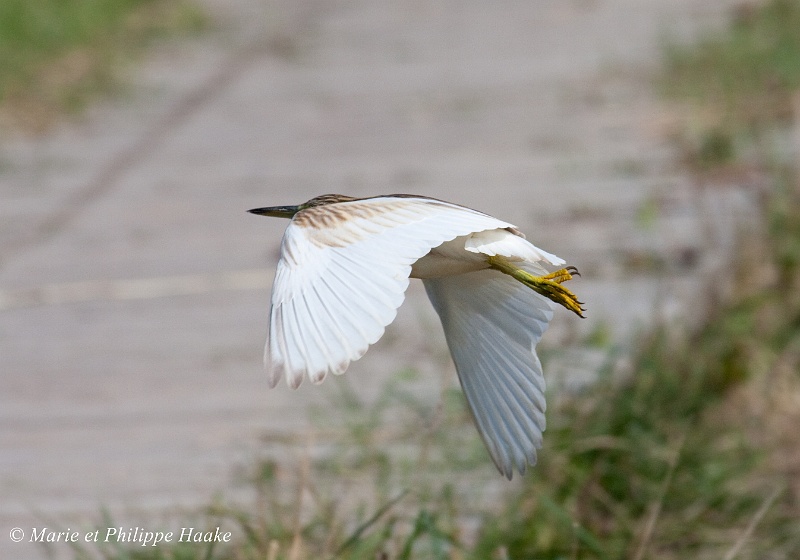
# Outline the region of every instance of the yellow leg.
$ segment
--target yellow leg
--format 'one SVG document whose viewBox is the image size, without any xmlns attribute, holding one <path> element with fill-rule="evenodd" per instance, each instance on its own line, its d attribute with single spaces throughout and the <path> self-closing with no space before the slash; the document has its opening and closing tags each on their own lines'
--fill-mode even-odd
<svg viewBox="0 0 800 560">
<path fill-rule="evenodd" d="M 488 261 L 490 268 L 511 276 L 545 297 L 563 306 L 569 310 L 584 318 L 582 304 L 574 293 L 560 284 L 572 279 L 576 275 L 580 275 L 576 268 L 571 266 L 559 270 L 544 276 L 535 276 L 518 267 L 506 258 L 499 256 L 489 256 Z"/>
</svg>

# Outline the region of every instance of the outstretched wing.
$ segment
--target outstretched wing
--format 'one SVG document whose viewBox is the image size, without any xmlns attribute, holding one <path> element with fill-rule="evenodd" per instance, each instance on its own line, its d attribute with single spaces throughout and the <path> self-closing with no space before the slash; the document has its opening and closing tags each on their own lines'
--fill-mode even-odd
<svg viewBox="0 0 800 560">
<path fill-rule="evenodd" d="M 510 480 L 514 467 L 522 474 L 528 465 L 535 465 L 545 426 L 545 385 L 541 364 L 534 350 L 553 316 L 553 303 L 508 276 L 489 269 L 460 275 L 423 280 L 428 295 L 441 320 L 448 345 L 455 364 L 464 393 L 479 432 L 497 468 Z"/>
<path fill-rule="evenodd" d="M 272 387 L 284 376 L 291 387 L 297 388 L 305 375 L 318 384 L 330 373 L 340 374 L 382 336 L 386 326 L 394 320 L 407 288 L 412 264 L 435 247 L 458 236 L 491 229 L 514 227 L 509 224 L 468 208 L 432 199 L 405 197 L 381 197 L 308 208 L 295 215 L 284 234 L 279 262 L 273 286 L 270 315 L 270 331 L 265 350 L 265 366 L 269 373 L 269 381 Z"/>
</svg>

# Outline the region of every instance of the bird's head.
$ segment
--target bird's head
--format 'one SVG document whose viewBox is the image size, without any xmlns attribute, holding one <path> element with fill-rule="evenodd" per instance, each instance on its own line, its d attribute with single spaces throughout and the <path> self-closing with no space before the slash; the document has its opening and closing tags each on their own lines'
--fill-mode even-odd
<svg viewBox="0 0 800 560">
<path fill-rule="evenodd" d="M 273 217 L 293 218 L 297 213 L 309 208 L 356 200 L 356 198 L 343 195 L 333 194 L 319 195 L 302 204 L 294 206 L 279 206 L 258 208 L 249 210 L 248 212 L 258 215 Z"/>
</svg>

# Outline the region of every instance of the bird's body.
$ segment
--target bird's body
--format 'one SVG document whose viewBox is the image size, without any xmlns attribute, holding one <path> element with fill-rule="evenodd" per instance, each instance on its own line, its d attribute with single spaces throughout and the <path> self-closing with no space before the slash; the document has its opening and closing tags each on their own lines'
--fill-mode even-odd
<svg viewBox="0 0 800 560">
<path fill-rule="evenodd" d="M 426 279 L 463 274 L 483 269 L 489 267 L 480 254 L 471 253 L 465 250 L 465 245 L 470 236 L 461 236 L 431 249 L 429 253 L 422 257 L 412 265 L 410 277 L 418 279 Z"/>
<path fill-rule="evenodd" d="M 530 244 L 513 225 L 469 208 L 426 197 L 407 195 L 392 195 L 361 199 L 336 195 L 323 195 L 298 206 L 273 207 L 250 210 L 255 214 L 292 218 L 282 240 L 281 255 L 273 287 L 270 315 L 270 332 L 265 351 L 265 363 L 272 387 L 284 376 L 291 387 L 298 387 L 305 377 L 318 384 L 330 373 L 341 374 L 378 339 L 395 316 L 411 277 L 422 279 L 432 303 L 440 317 L 465 395 L 480 433 L 498 469 L 510 479 L 514 468 L 523 473 L 527 464 L 534 464 L 545 425 L 544 380 L 535 347 L 553 315 L 553 301 L 582 316 L 581 303 L 561 284 L 571 278 L 576 269 L 570 267 L 548 274 L 541 262 L 559 266 L 565 261 Z"/>
</svg>

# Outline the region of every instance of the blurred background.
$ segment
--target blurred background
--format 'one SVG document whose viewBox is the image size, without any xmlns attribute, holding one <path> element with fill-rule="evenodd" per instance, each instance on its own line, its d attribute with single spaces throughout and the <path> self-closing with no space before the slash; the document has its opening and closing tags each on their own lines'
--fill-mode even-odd
<svg viewBox="0 0 800 560">
<path fill-rule="evenodd" d="M 491 557 L 498 558 L 793 557 L 800 552 L 798 456 L 772 452 L 792 448 L 787 426 L 798 419 L 798 354 L 796 197 L 798 48 L 799 3 L 672 0 L 401 1 L 179 0 L 1 0 L 0 15 L 0 242 L 0 557 L 13 558 L 129 557 L 116 550 L 11 542 L 10 528 L 140 527 L 167 531 L 192 524 L 232 530 L 239 540 L 234 550 L 162 547 L 136 558 Z M 314 387 L 268 389 L 261 364 L 271 282 L 285 222 L 247 215 L 251 207 L 300 203 L 325 192 L 364 196 L 399 192 L 432 196 L 470 206 L 516 224 L 532 242 L 577 266 L 583 275 L 570 286 L 587 305 L 587 321 L 559 312 L 542 344 L 552 404 L 542 466 L 509 484 L 496 473 L 460 403 L 455 375 L 436 317 L 417 282 L 384 338 L 344 376 Z M 781 387 L 782 401 L 771 401 L 766 386 Z M 751 78 L 737 63 L 768 71 Z M 763 344 L 751 336 L 758 332 L 775 335 Z M 775 59 L 762 56 L 775 43 Z"/>
</svg>

